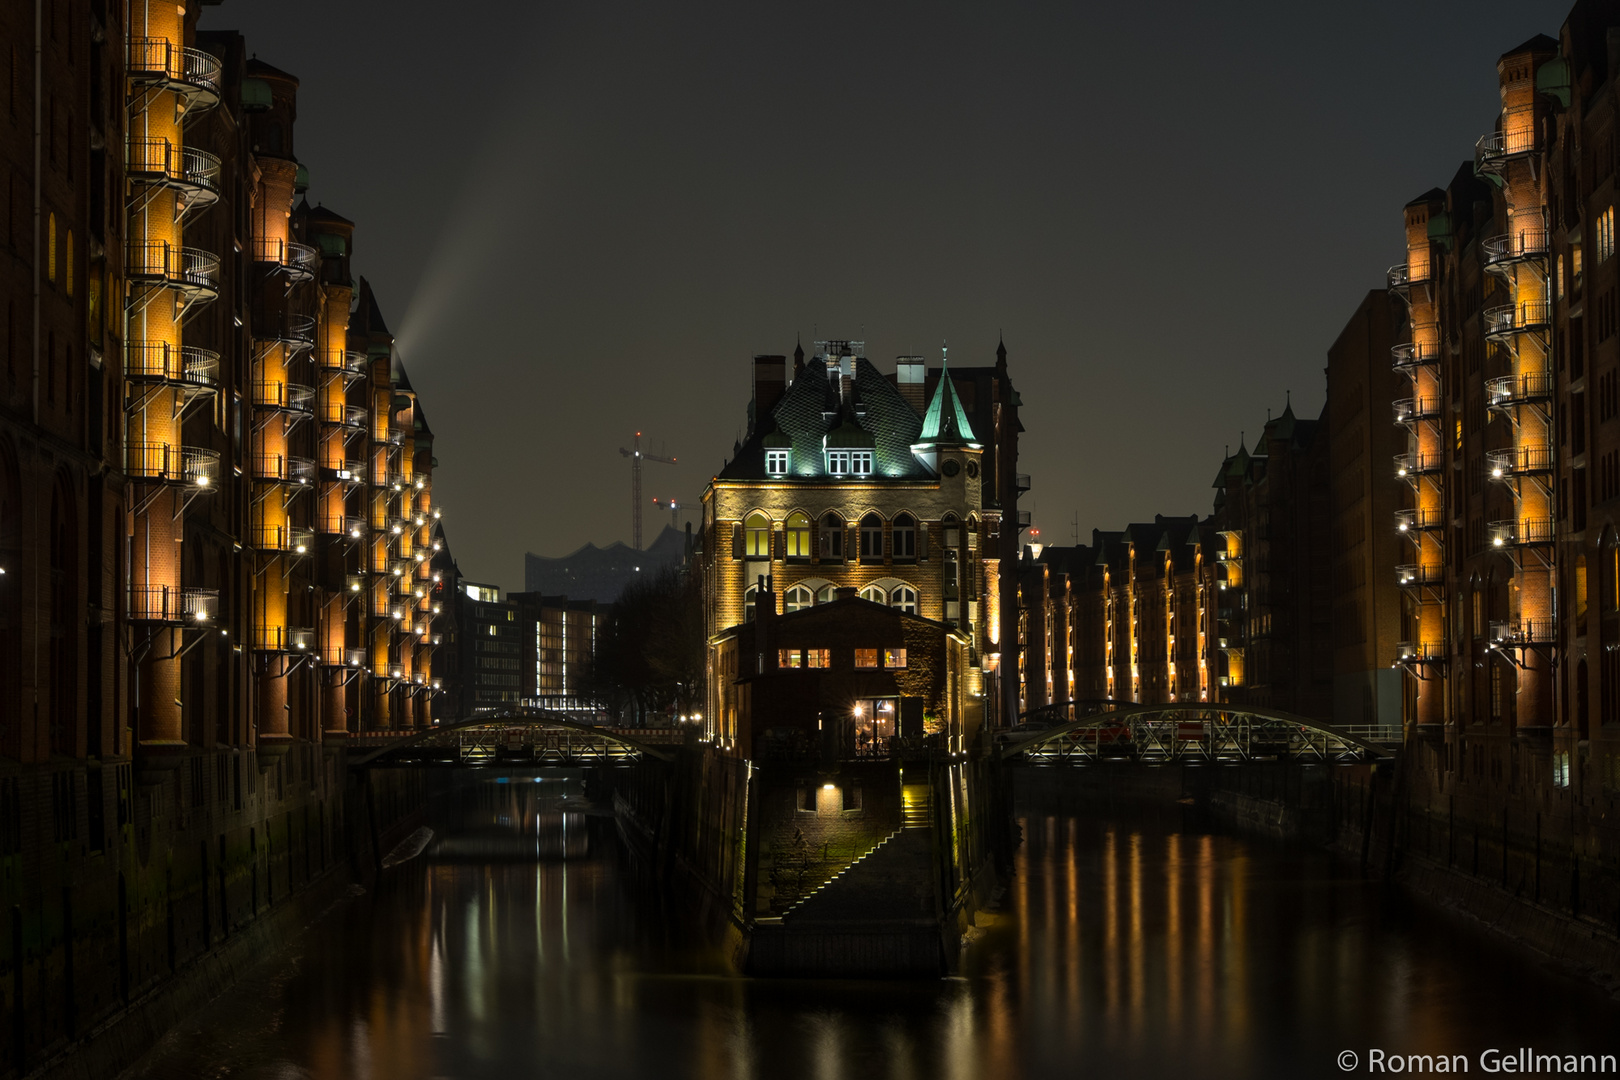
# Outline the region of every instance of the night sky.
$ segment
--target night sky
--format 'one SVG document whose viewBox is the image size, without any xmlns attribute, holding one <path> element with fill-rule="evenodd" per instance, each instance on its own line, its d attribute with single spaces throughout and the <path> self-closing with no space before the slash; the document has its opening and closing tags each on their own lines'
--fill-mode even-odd
<svg viewBox="0 0 1620 1080">
<path fill-rule="evenodd" d="M 1024 503 L 1048 542 L 1068 543 L 1076 513 L 1082 536 L 1160 513 L 1207 513 L 1220 454 L 1292 395 L 1296 414 L 1314 417 L 1323 406 L 1325 352 L 1366 291 L 1402 258 L 1401 206 L 1449 179 L 1497 113 L 1495 58 L 1538 32 L 1556 35 L 1569 1 L 1353 4 L 658 4 L 314 0 L 232 0 L 204 10 L 204 29 L 241 29 L 253 54 L 301 78 L 295 150 L 312 175 L 308 196 L 357 221 L 355 270 L 372 280 L 436 436 L 436 495 L 459 566 L 469 577 L 521 589 L 524 551 L 553 555 L 629 537 L 629 467 L 617 451 L 639 429 L 678 466 L 648 466 L 645 494 L 695 503 L 743 430 L 753 353 L 791 353 L 795 338 L 862 338 L 882 371 L 901 353 L 990 364 L 1000 331 L 1025 405 L 1021 468 L 1034 476 Z M 670 517 L 648 506 L 648 537 Z"/>
</svg>

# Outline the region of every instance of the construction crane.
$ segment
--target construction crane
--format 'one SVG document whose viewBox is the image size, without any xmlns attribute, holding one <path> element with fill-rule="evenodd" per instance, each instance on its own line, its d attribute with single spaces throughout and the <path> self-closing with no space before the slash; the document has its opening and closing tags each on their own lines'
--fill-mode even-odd
<svg viewBox="0 0 1620 1080">
<path fill-rule="evenodd" d="M 682 507 L 674 498 L 663 500 L 655 497 L 651 500 L 653 505 L 670 510 L 672 515 L 671 524 L 675 528 L 679 529 L 679 513 Z"/>
<path fill-rule="evenodd" d="M 642 516 L 643 512 L 642 489 L 642 470 L 643 460 L 647 461 L 674 465 L 678 459 L 672 457 L 664 457 L 643 452 L 640 446 L 641 432 L 637 431 L 633 443 L 633 449 L 620 448 L 621 455 L 631 460 L 632 537 L 634 549 L 638 551 L 642 550 Z"/>
</svg>

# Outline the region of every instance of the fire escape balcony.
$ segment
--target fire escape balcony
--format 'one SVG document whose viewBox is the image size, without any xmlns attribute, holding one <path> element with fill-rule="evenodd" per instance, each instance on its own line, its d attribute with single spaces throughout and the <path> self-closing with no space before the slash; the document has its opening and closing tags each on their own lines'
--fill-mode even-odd
<svg viewBox="0 0 1620 1080">
<path fill-rule="evenodd" d="M 1394 465 L 1396 478 L 1414 481 L 1419 477 L 1438 473 L 1442 470 L 1444 463 L 1443 454 L 1435 452 L 1410 452 L 1394 456 Z"/>
<path fill-rule="evenodd" d="M 1020 510 L 1016 512 L 1016 524 L 1020 530 L 1029 528 L 1032 520 L 1032 516 L 1030 511 Z"/>
<path fill-rule="evenodd" d="M 1554 537 L 1554 521 L 1550 518 L 1528 518 L 1528 519 L 1491 522 L 1486 528 L 1491 546 L 1497 548 L 1516 546 L 1552 544 Z"/>
<path fill-rule="evenodd" d="M 1528 372 L 1520 375 L 1512 375 L 1493 378 L 1486 381 L 1486 391 L 1488 406 L 1494 409 L 1508 409 L 1521 404 L 1542 403 L 1551 400 L 1553 387 L 1551 372 Z"/>
<path fill-rule="evenodd" d="M 1386 273 L 1387 289 L 1405 299 L 1409 298 L 1411 286 L 1427 284 L 1429 280 L 1426 271 L 1421 272 L 1420 276 L 1414 277 L 1409 263 L 1401 263 L 1389 267 Z"/>
<path fill-rule="evenodd" d="M 362 649 L 340 649 L 322 655 L 319 662 L 325 667 L 361 669 L 366 665 L 366 651 Z"/>
<path fill-rule="evenodd" d="M 272 273 L 284 273 L 290 281 L 303 282 L 313 279 L 319 267 L 320 257 L 317 249 L 309 245 L 277 238 L 255 237 L 254 242 L 254 257 L 256 262 L 270 266 Z"/>
<path fill-rule="evenodd" d="M 148 622 L 178 625 L 208 623 L 217 618 L 219 590 L 181 587 L 131 585 L 128 590 L 128 618 L 134 622 Z"/>
<path fill-rule="evenodd" d="M 1438 586 L 1444 582 L 1444 567 L 1441 562 L 1421 564 L 1403 564 L 1396 567 L 1397 584 L 1401 587 L 1410 589 L 1414 588 Z"/>
<path fill-rule="evenodd" d="M 253 480 L 263 483 L 281 484 L 296 487 L 308 485 L 314 481 L 316 474 L 314 462 L 306 458 L 277 454 L 260 454 L 253 458 Z"/>
<path fill-rule="evenodd" d="M 310 529 L 284 525 L 276 526 L 259 526 L 255 528 L 255 546 L 259 551 L 284 552 L 299 556 L 310 554 L 314 546 L 314 532 Z"/>
<path fill-rule="evenodd" d="M 1542 221 L 1536 221 L 1534 226 L 1516 230 L 1510 233 L 1489 237 L 1482 241 L 1485 269 L 1505 276 L 1513 266 L 1526 262 L 1533 262 L 1543 268 L 1550 254 L 1551 234 Z"/>
<path fill-rule="evenodd" d="M 1442 511 L 1436 508 L 1425 509 L 1417 508 L 1397 510 L 1395 514 L 1397 531 L 1414 536 L 1421 532 L 1441 529 L 1444 525 L 1444 517 Z"/>
<path fill-rule="evenodd" d="M 281 343 L 298 352 L 311 348 L 314 343 L 316 320 L 311 316 L 286 312 L 278 312 L 262 320 L 255 319 L 254 338 L 266 342 Z"/>
<path fill-rule="evenodd" d="M 1424 664 L 1443 664 L 1446 658 L 1444 642 L 1417 642 L 1403 641 L 1396 644 L 1396 663 L 1405 666 Z"/>
<path fill-rule="evenodd" d="M 1503 117 L 1509 127 L 1484 135 L 1476 142 L 1475 155 L 1475 171 L 1479 174 L 1500 174 L 1511 160 L 1533 154 L 1538 150 L 1535 125 L 1516 111 Z"/>
<path fill-rule="evenodd" d="M 406 484 L 403 474 L 395 471 L 390 471 L 385 474 L 383 479 L 377 486 L 386 488 L 391 491 L 396 493 L 405 491 Z"/>
<path fill-rule="evenodd" d="M 279 626 L 254 626 L 254 647 L 260 651 L 292 653 L 309 653 L 315 648 L 315 632 L 313 628 L 294 628 Z"/>
<path fill-rule="evenodd" d="M 324 534 L 344 536 L 349 539 L 360 539 L 365 535 L 366 529 L 364 518 L 337 513 L 321 516 L 319 523 L 319 531 Z"/>
<path fill-rule="evenodd" d="M 214 394 L 218 389 L 220 358 L 218 352 L 191 346 L 175 346 L 163 341 L 132 341 L 125 344 L 125 378 L 132 383 L 164 385 L 196 393 Z"/>
<path fill-rule="evenodd" d="M 340 398 L 323 404 L 320 419 L 323 424 L 338 426 L 351 430 L 363 429 L 368 421 L 370 413 L 365 406 L 349 405 Z"/>
<path fill-rule="evenodd" d="M 1553 449 L 1546 445 L 1524 445 L 1519 447 L 1488 451 L 1486 455 L 1486 465 L 1490 479 L 1505 480 L 1516 477 L 1551 473 L 1553 466 Z"/>
<path fill-rule="evenodd" d="M 1549 617 L 1512 620 L 1492 621 L 1490 625 L 1490 637 L 1493 645 L 1499 647 L 1549 645 L 1555 641 L 1555 620 Z"/>
<path fill-rule="evenodd" d="M 367 358 L 365 353 L 338 349 L 322 350 L 318 357 L 321 370 L 330 374 L 341 374 L 347 381 L 363 377 L 367 369 Z"/>
<path fill-rule="evenodd" d="M 216 254 L 194 248 L 174 246 L 165 241 L 146 241 L 130 240 L 126 247 L 126 273 L 131 282 L 148 286 L 173 288 L 181 294 L 184 306 L 215 299 L 218 294 L 221 260 Z"/>
<path fill-rule="evenodd" d="M 208 490 L 216 488 L 220 470 L 220 453 L 210 449 L 178 446 L 164 443 L 130 443 L 125 446 L 126 475 L 137 480 Z"/>
<path fill-rule="evenodd" d="M 131 138 L 126 145 L 126 167 L 131 180 L 151 188 L 171 188 L 179 195 L 185 211 L 207 207 L 218 200 L 221 160 L 215 155 L 188 147 L 177 147 L 167 139 Z"/>
<path fill-rule="evenodd" d="M 1503 341 L 1519 334 L 1545 330 L 1549 323 L 1551 315 L 1551 305 L 1545 300 L 1532 300 L 1489 308 L 1482 312 L 1486 339 L 1494 341 Z"/>
<path fill-rule="evenodd" d="M 207 52 L 177 45 L 164 38 L 130 38 L 126 52 L 126 74 L 134 85 L 171 91 L 182 99 L 182 114 L 197 109 L 211 108 L 218 103 L 221 92 L 222 67 L 219 60 Z"/>
<path fill-rule="evenodd" d="M 1437 364 L 1440 359 L 1440 350 L 1438 344 L 1420 344 L 1416 340 L 1394 345 L 1391 350 L 1392 366 L 1397 369 L 1406 370 L 1425 365 Z M 1437 333 L 1437 327 L 1425 328 Z"/>
<path fill-rule="evenodd" d="M 380 445 L 385 444 L 391 447 L 398 447 L 403 445 L 406 433 L 403 429 L 395 426 L 374 425 L 372 442 Z"/>
<path fill-rule="evenodd" d="M 312 387 L 275 381 L 271 382 L 257 382 L 253 384 L 253 404 L 255 408 L 275 412 L 304 415 L 313 413 L 315 393 Z"/>
<path fill-rule="evenodd" d="M 334 464 L 325 471 L 330 474 L 327 478 L 331 481 L 352 485 L 363 484 L 365 480 L 365 463 L 361 461 L 345 460 Z"/>
<path fill-rule="evenodd" d="M 1420 421 L 1439 419 L 1441 412 L 1441 400 L 1436 397 L 1415 397 L 1394 401 L 1393 406 L 1394 423 L 1401 425 L 1414 425 Z"/>
<path fill-rule="evenodd" d="M 1031 478 L 1029 474 L 1015 474 L 1014 483 L 1014 488 L 1016 493 L 1021 494 L 1031 490 Z"/>
</svg>

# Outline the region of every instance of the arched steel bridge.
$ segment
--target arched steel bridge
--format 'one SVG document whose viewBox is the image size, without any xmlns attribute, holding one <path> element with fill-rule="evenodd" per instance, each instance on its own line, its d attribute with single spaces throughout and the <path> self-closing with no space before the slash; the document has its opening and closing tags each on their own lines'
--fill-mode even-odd
<svg viewBox="0 0 1620 1080">
<path fill-rule="evenodd" d="M 513 708 L 476 716 L 471 719 L 398 734 L 379 743 L 371 733 L 353 740 L 351 749 L 368 751 L 350 756 L 349 764 L 354 767 L 381 764 L 483 765 L 496 763 L 561 767 L 628 764 L 647 758 L 672 760 L 671 750 L 655 745 L 634 733 L 589 722 L 590 714 L 527 708 Z"/>
<path fill-rule="evenodd" d="M 1118 759 L 1146 763 L 1218 763 L 1281 759 L 1330 762 L 1362 761 L 1393 757 L 1401 741 L 1399 728 L 1345 728 L 1319 722 L 1278 710 L 1212 703 L 1137 704 L 1081 699 L 1044 706 L 1024 714 L 1027 721 L 1053 720 L 1052 727 L 998 735 L 997 754 L 1004 760 L 1018 760 L 1031 765 L 1085 765 Z"/>
</svg>

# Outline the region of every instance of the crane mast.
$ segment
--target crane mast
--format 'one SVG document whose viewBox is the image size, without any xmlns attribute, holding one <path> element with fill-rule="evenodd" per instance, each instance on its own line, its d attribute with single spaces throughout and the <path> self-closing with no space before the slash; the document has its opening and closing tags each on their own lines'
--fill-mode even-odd
<svg viewBox="0 0 1620 1080">
<path fill-rule="evenodd" d="M 642 432 L 637 431 L 632 444 L 633 449 L 620 448 L 621 455 L 630 459 L 631 465 L 632 540 L 635 550 L 642 551 L 643 529 L 642 465 L 644 461 L 675 465 L 678 459 L 672 457 L 665 457 L 643 452 L 640 442 Z"/>
</svg>

